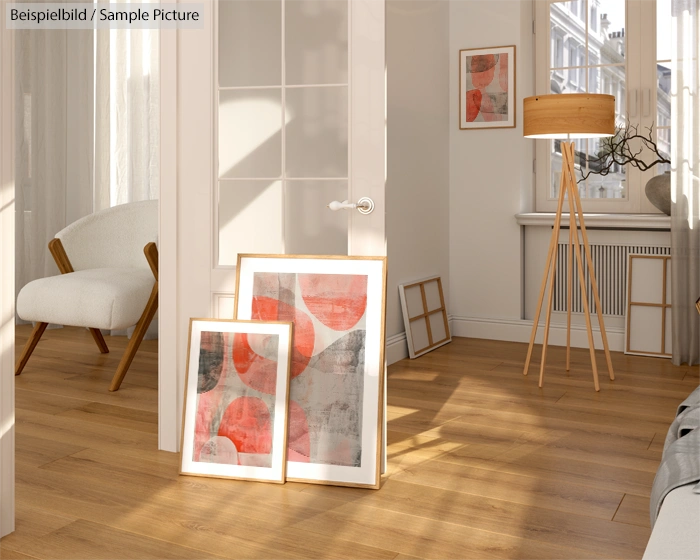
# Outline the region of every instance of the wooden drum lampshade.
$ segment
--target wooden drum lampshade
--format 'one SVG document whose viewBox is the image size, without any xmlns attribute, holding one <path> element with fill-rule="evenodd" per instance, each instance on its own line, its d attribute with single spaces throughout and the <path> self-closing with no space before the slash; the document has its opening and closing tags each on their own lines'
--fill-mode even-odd
<svg viewBox="0 0 700 560">
<path fill-rule="evenodd" d="M 573 260 L 577 260 L 577 268 L 586 323 L 595 390 L 600 391 L 586 282 L 583 269 L 583 260 L 585 256 L 610 378 L 614 381 L 614 375 L 593 265 L 575 173 L 575 150 L 570 138 L 594 138 L 615 135 L 615 97 L 608 94 L 579 94 L 554 94 L 529 97 L 524 99 L 523 115 L 523 135 L 529 138 L 567 138 L 566 142 L 561 142 L 562 169 L 558 203 L 545 271 L 541 286 L 523 374 L 527 376 L 545 293 L 548 283 L 547 308 L 539 380 L 539 386 L 542 387 L 552 306 L 557 254 L 564 202 L 568 199 L 569 219 L 567 298 L 567 328 L 566 371 L 570 370 L 570 348 Z M 581 245 L 585 254 L 581 255 Z"/>
<path fill-rule="evenodd" d="M 524 99 L 524 115 L 523 136 L 531 138 L 589 138 L 613 136 L 615 132 L 615 96 L 603 94 L 551 94 L 547 95 L 529 97 Z"/>
</svg>

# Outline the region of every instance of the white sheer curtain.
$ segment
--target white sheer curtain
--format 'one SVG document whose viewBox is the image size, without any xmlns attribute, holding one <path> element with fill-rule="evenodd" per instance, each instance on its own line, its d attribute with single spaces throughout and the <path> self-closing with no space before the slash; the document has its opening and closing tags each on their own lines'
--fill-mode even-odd
<svg viewBox="0 0 700 560">
<path fill-rule="evenodd" d="M 95 115 L 95 193 L 96 209 L 103 208 L 134 201 L 158 198 L 159 186 L 159 50 L 158 31 L 149 29 L 139 30 L 98 30 L 96 40 L 95 93 L 97 101 Z"/>
<path fill-rule="evenodd" d="M 21 30 L 16 32 L 16 209 L 16 291 L 35 279 L 59 273 L 46 245 L 56 233 L 79 218 L 101 209 L 129 202 L 157 198 L 159 190 L 159 58 L 157 30 L 36 30 Z M 155 319 L 147 337 L 153 337 L 158 330 Z"/>
<path fill-rule="evenodd" d="M 16 83 L 15 99 L 16 193 L 16 287 L 17 293 L 28 281 L 59 273 L 46 245 L 57 232 L 70 223 L 93 211 L 93 31 L 49 30 L 17 30 L 15 37 L 15 61 Z"/>
<path fill-rule="evenodd" d="M 700 0 L 672 0 L 673 30 L 672 139 L 672 162 L 671 185 L 672 208 L 671 219 L 672 254 L 672 287 L 673 363 L 677 365 L 684 363 L 691 365 L 700 363 L 700 319 L 694 304 L 700 294 L 700 113 L 699 80 L 700 35 L 699 30 Z"/>
</svg>

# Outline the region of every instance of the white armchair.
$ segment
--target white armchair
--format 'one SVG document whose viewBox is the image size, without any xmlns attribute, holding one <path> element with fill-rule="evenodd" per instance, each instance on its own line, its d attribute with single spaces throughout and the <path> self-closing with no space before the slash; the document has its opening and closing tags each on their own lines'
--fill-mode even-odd
<svg viewBox="0 0 700 560">
<path fill-rule="evenodd" d="M 62 275 L 34 280 L 23 287 L 18 296 L 16 309 L 20 318 L 37 323 L 16 364 L 15 376 L 21 373 L 49 323 L 88 327 L 100 351 L 105 354 L 109 351 L 100 329 L 122 329 L 137 325 L 111 383 L 110 391 L 117 391 L 157 310 L 158 302 L 158 255 L 156 244 L 158 229 L 158 201 L 143 201 L 116 206 L 84 217 L 59 232 L 49 244 L 49 249 Z"/>
</svg>

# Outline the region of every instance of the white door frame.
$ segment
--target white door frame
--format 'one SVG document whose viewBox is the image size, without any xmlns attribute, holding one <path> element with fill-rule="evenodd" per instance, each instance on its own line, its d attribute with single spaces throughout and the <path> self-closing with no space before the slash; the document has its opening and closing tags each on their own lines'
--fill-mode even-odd
<svg viewBox="0 0 700 560">
<path fill-rule="evenodd" d="M 159 251 L 159 318 L 158 387 L 159 449 L 174 452 L 178 451 L 179 447 L 181 414 L 178 405 L 183 388 L 178 381 L 177 373 L 181 366 L 177 343 L 178 327 L 177 296 L 178 292 L 177 271 L 178 227 L 178 138 L 177 86 L 178 82 L 177 62 L 180 30 L 160 30 L 160 140 Z M 198 33 L 197 29 L 188 33 Z"/>
<path fill-rule="evenodd" d="M 209 191 L 209 175 L 202 181 L 202 173 L 189 164 L 193 161 L 205 161 L 209 169 L 211 160 L 209 156 L 202 158 L 200 152 L 210 148 L 206 142 L 194 147 L 187 141 L 199 132 L 197 118 L 188 117 L 188 111 L 182 106 L 186 103 L 211 102 L 209 81 L 187 78 L 182 80 L 178 69 L 183 60 L 199 56 L 201 49 L 206 47 L 201 40 L 202 30 L 160 30 L 160 103 L 161 116 L 159 258 L 159 431 L 159 449 L 172 452 L 179 452 L 180 445 L 186 352 L 189 318 L 192 314 L 180 304 L 179 294 L 186 293 L 192 301 L 199 295 L 209 299 L 209 278 L 194 277 L 187 273 L 193 263 L 178 264 L 178 255 L 188 240 L 188 228 L 197 228 L 196 210 L 210 212 L 211 205 L 206 195 L 197 209 L 188 207 L 184 218 L 180 219 L 181 206 L 178 201 L 182 188 Z M 211 25 L 212 2 L 205 2 L 204 7 L 204 25 Z M 208 259 L 210 251 L 206 248 L 201 251 L 203 258 Z M 203 280 L 207 289 L 200 289 Z"/>
<path fill-rule="evenodd" d="M 204 30 L 178 30 L 172 44 L 161 44 L 161 59 L 168 65 L 167 78 L 161 69 L 161 95 L 174 96 L 168 101 L 171 112 L 161 118 L 177 128 L 171 131 L 171 145 L 167 152 L 161 152 L 161 167 L 174 175 L 167 191 L 163 182 L 161 193 L 161 233 L 169 245 L 166 252 L 168 270 L 158 274 L 161 278 L 167 275 L 176 280 L 165 294 L 161 291 L 159 309 L 169 314 L 160 321 L 169 328 L 164 337 L 160 332 L 159 362 L 160 366 L 159 385 L 159 448 L 169 451 L 179 451 L 187 348 L 189 318 L 207 316 L 211 305 L 211 239 L 202 244 L 199 233 L 203 224 L 209 224 L 213 205 L 211 200 L 213 123 L 212 67 L 203 61 L 211 61 L 213 2 L 205 2 L 203 6 Z M 162 138 L 168 135 L 167 131 L 162 131 Z"/>
<path fill-rule="evenodd" d="M 0 2 L 0 537 L 14 531 L 14 484 L 15 480 L 14 465 L 14 323 L 15 262 L 14 181 L 14 53 L 12 33 L 6 29 L 5 16 L 5 0 Z"/>
</svg>

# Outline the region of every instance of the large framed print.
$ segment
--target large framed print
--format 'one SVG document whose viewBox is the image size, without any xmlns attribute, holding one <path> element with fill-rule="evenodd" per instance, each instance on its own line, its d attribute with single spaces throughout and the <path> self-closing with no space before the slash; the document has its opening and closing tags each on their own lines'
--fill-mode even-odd
<svg viewBox="0 0 700 560">
<path fill-rule="evenodd" d="M 261 322 L 208 319 L 191 319 L 190 324 L 182 436 L 181 474 L 185 474 L 284 483 L 286 474 L 286 460 L 289 380 L 291 357 L 292 324 L 288 322 Z"/>
<path fill-rule="evenodd" d="M 515 46 L 503 46 L 474 49 L 464 49 L 459 51 L 459 103 L 460 129 L 511 128 L 516 126 L 516 108 Z"/>
<path fill-rule="evenodd" d="M 386 276 L 386 258 L 378 257 L 243 255 L 238 257 L 235 316 L 240 319 L 293 321 L 294 325 L 290 388 L 287 479 L 290 480 L 375 488 L 379 487 L 385 328 Z"/>
</svg>

